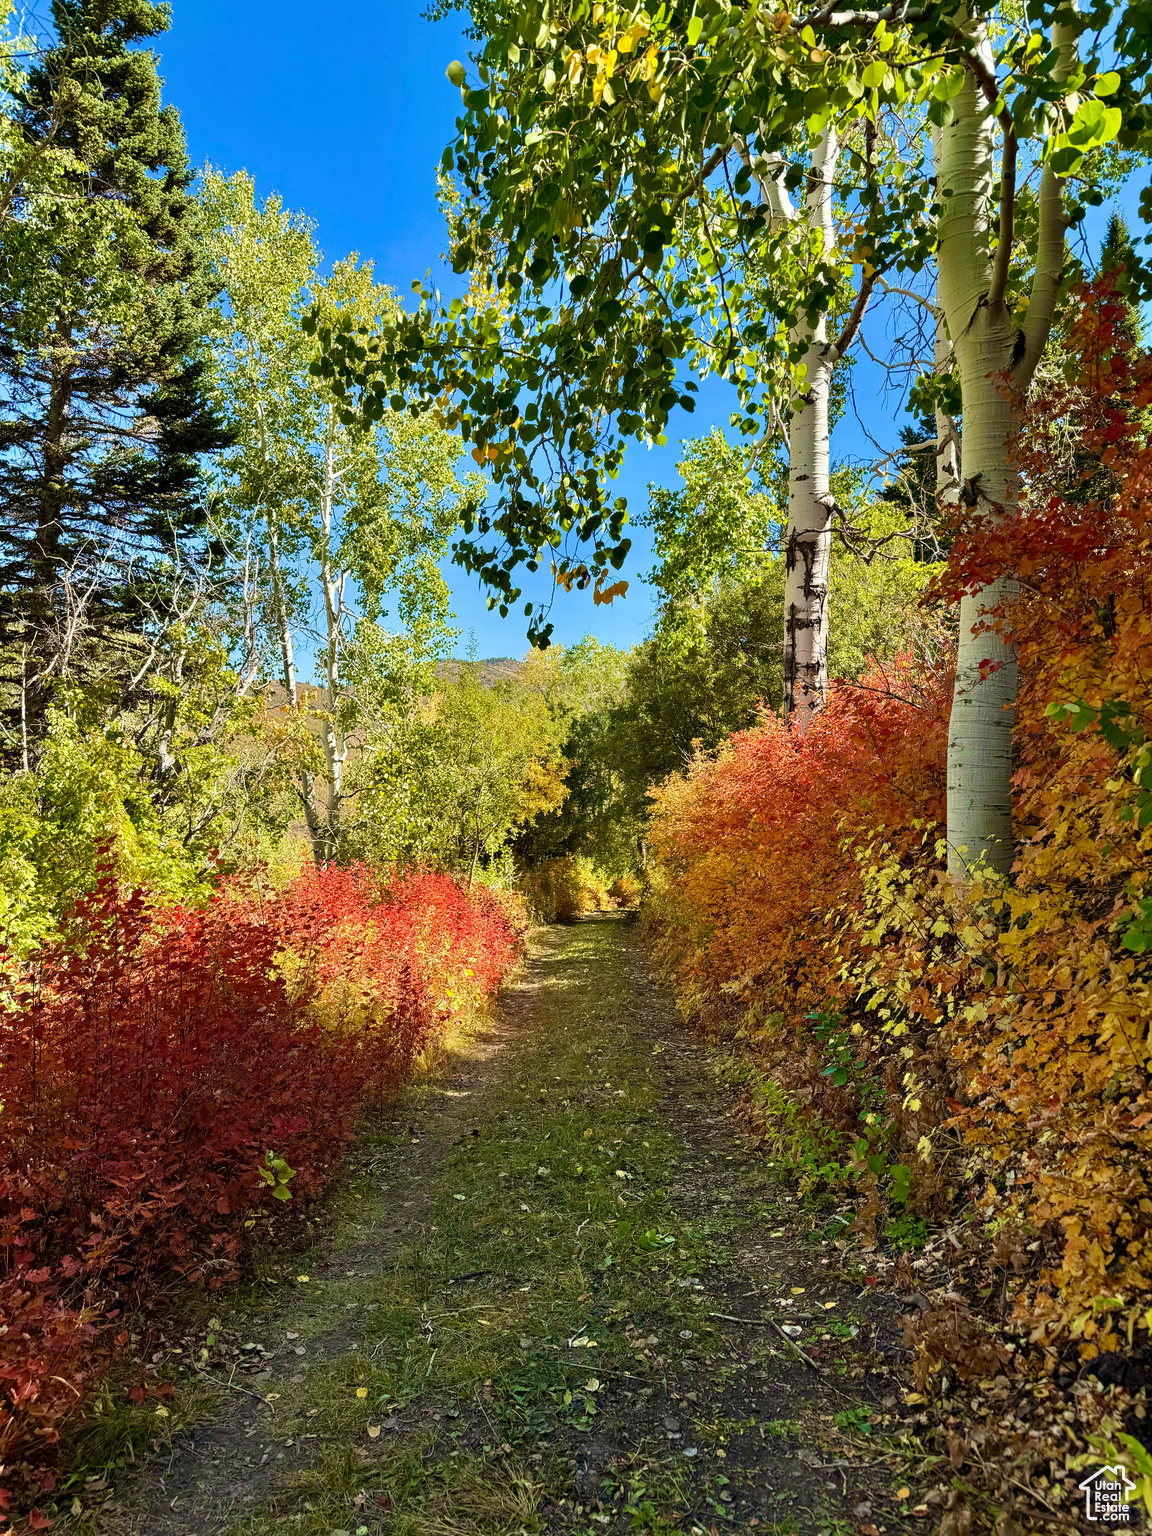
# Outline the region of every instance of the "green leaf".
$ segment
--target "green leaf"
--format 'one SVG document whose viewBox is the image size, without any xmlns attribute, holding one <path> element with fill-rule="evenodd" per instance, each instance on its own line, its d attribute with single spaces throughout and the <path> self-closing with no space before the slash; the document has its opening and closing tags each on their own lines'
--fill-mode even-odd
<svg viewBox="0 0 1152 1536">
<path fill-rule="evenodd" d="M 1084 701 L 1075 700 L 1063 704 L 1050 702 L 1045 709 L 1045 715 L 1057 723 L 1068 723 L 1073 731 L 1081 731 L 1096 723 L 1100 713 Z"/>
<path fill-rule="evenodd" d="M 695 47 L 700 37 L 703 30 L 703 18 L 699 16 L 694 16 L 689 19 L 687 27 L 687 42 L 690 47 Z"/>
<path fill-rule="evenodd" d="M 937 100 L 948 101 L 957 96 L 965 83 L 966 73 L 965 69 L 961 66 L 940 78 L 935 82 L 932 88 L 932 94 Z"/>
<path fill-rule="evenodd" d="M 1100 146 L 1112 140 L 1119 131 L 1122 121 L 1122 114 L 1119 108 L 1105 106 L 1100 100 L 1088 99 L 1079 106 L 1065 135 L 1060 137 L 1083 151 Z"/>
<path fill-rule="evenodd" d="M 1097 97 L 1102 97 L 1114 94 L 1120 88 L 1121 78 L 1117 72 L 1107 72 L 1098 76 L 1094 83 L 1094 92 Z"/>
<path fill-rule="evenodd" d="M 462 63 L 458 60 L 452 60 L 446 70 L 447 78 L 459 88 L 463 88 L 466 82 L 466 71 Z"/>
<path fill-rule="evenodd" d="M 861 76 L 861 81 L 866 88 L 875 89 L 881 85 L 887 72 L 887 63 L 882 59 L 873 61 L 866 66 Z"/>
</svg>

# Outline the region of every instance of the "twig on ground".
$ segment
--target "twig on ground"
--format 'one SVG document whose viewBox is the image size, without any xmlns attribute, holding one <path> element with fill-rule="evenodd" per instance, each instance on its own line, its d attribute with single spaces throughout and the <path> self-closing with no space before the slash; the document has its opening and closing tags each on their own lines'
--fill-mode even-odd
<svg viewBox="0 0 1152 1536">
<path fill-rule="evenodd" d="M 781 1326 L 773 1321 L 772 1326 L 775 1327 L 780 1336 L 794 1351 L 803 1362 L 818 1375 L 822 1375 L 820 1366 L 786 1334 Z"/>
<path fill-rule="evenodd" d="M 196 1367 L 193 1367 L 197 1375 L 214 1386 L 221 1387 L 249 1396 L 265 1406 L 271 1406 L 264 1396 L 249 1389 L 234 1383 L 231 1379 L 224 1381 L 214 1377 Z"/>
<path fill-rule="evenodd" d="M 823 1375 L 820 1366 L 790 1338 L 778 1322 L 773 1319 L 756 1319 L 740 1317 L 729 1314 L 709 1312 L 710 1317 L 733 1322 L 748 1326 L 774 1328 L 789 1347 L 818 1375 Z"/>
</svg>

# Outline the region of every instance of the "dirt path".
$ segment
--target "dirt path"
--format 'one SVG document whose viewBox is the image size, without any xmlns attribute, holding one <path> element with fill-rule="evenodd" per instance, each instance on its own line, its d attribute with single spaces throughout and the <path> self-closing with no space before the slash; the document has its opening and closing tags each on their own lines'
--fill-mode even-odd
<svg viewBox="0 0 1152 1536">
<path fill-rule="evenodd" d="M 391 1133 L 362 1143 L 333 1237 L 266 1296 L 222 1305 L 214 1336 L 245 1334 L 234 1364 L 208 1373 L 230 1383 L 217 1407 L 102 1506 L 80 1510 L 64 1528 L 130 1536 L 267 1536 L 514 1536 L 518 1532 L 770 1532 L 838 1536 L 916 1528 L 898 1466 L 870 1453 L 897 1398 L 888 1367 L 897 1324 L 788 1190 L 775 1185 L 701 1047 L 651 980 L 633 926 L 617 917 L 543 933 L 488 1032 L 400 1104 Z"/>
</svg>

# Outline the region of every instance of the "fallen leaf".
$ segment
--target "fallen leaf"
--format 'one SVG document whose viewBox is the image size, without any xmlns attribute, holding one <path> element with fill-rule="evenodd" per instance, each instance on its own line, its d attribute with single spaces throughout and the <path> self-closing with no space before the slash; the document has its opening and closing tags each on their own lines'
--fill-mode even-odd
<svg viewBox="0 0 1152 1536">
<path fill-rule="evenodd" d="M 794 1286 L 791 1289 L 791 1295 L 800 1295 L 805 1293 L 805 1287 Z"/>
<path fill-rule="evenodd" d="M 907 1486 L 903 1486 L 896 1490 L 895 1497 L 899 1500 L 906 1500 L 910 1495 L 911 1489 Z"/>
<path fill-rule="evenodd" d="M 355 1396 L 359 1399 L 366 1399 L 368 1390 L 367 1387 L 357 1387 Z"/>
<path fill-rule="evenodd" d="M 297 1283 L 308 1283 L 310 1278 L 307 1274 L 301 1274 L 296 1276 Z"/>
<path fill-rule="evenodd" d="M 375 1425 L 369 1424 L 367 1427 L 367 1434 L 370 1439 L 375 1440 L 379 1438 L 381 1433 L 381 1425 L 377 1424 Z"/>
</svg>

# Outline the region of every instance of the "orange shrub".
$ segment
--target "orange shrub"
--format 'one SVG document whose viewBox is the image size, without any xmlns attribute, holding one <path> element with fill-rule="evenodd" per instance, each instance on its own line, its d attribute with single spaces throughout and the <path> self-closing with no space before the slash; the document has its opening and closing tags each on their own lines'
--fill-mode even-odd
<svg viewBox="0 0 1152 1536">
<path fill-rule="evenodd" d="M 1088 295 L 1072 339 L 1068 376 L 1038 391 L 1019 456 L 1027 493 L 1022 515 L 1006 523 L 963 514 L 941 592 L 949 600 L 1005 571 L 1021 581 L 1021 601 L 985 621 L 1011 628 L 1019 645 L 1021 683 L 1014 790 L 1018 856 L 1010 880 L 975 887 L 962 902 L 946 880 L 937 833 L 950 680 L 943 669 L 871 676 L 860 689 L 840 687 L 807 737 L 792 737 L 770 721 L 657 791 L 653 842 L 661 862 L 650 926 L 686 1009 L 713 1027 L 739 1025 L 776 1079 L 816 1121 L 839 1128 L 863 1178 L 862 1230 L 874 1232 L 885 1174 L 891 1197 L 960 1222 L 966 1258 L 980 1261 L 964 1281 L 975 1308 L 978 1273 L 996 1272 L 1018 1322 L 1042 1342 L 1076 1341 L 1084 1359 L 1118 1347 L 1152 1318 L 1152 870 L 1152 443 L 1152 356 L 1130 346 L 1126 310 L 1105 285 Z"/>
<path fill-rule="evenodd" d="M 647 914 L 661 961 L 675 976 L 685 1005 L 715 1028 L 754 1005 L 759 1014 L 781 1012 L 793 1019 L 838 1005 L 839 961 L 829 948 L 825 916 L 834 908 L 860 906 L 863 873 L 846 848 L 887 836 L 895 849 L 919 847 L 923 825 L 941 815 L 948 677 L 905 658 L 886 668 L 874 666 L 861 685 L 835 685 L 829 705 L 806 734 L 788 732 L 775 718 L 731 738 L 715 757 L 699 754 L 684 778 L 672 778 L 656 791 L 652 838 L 658 866 L 657 892 Z"/>
</svg>

